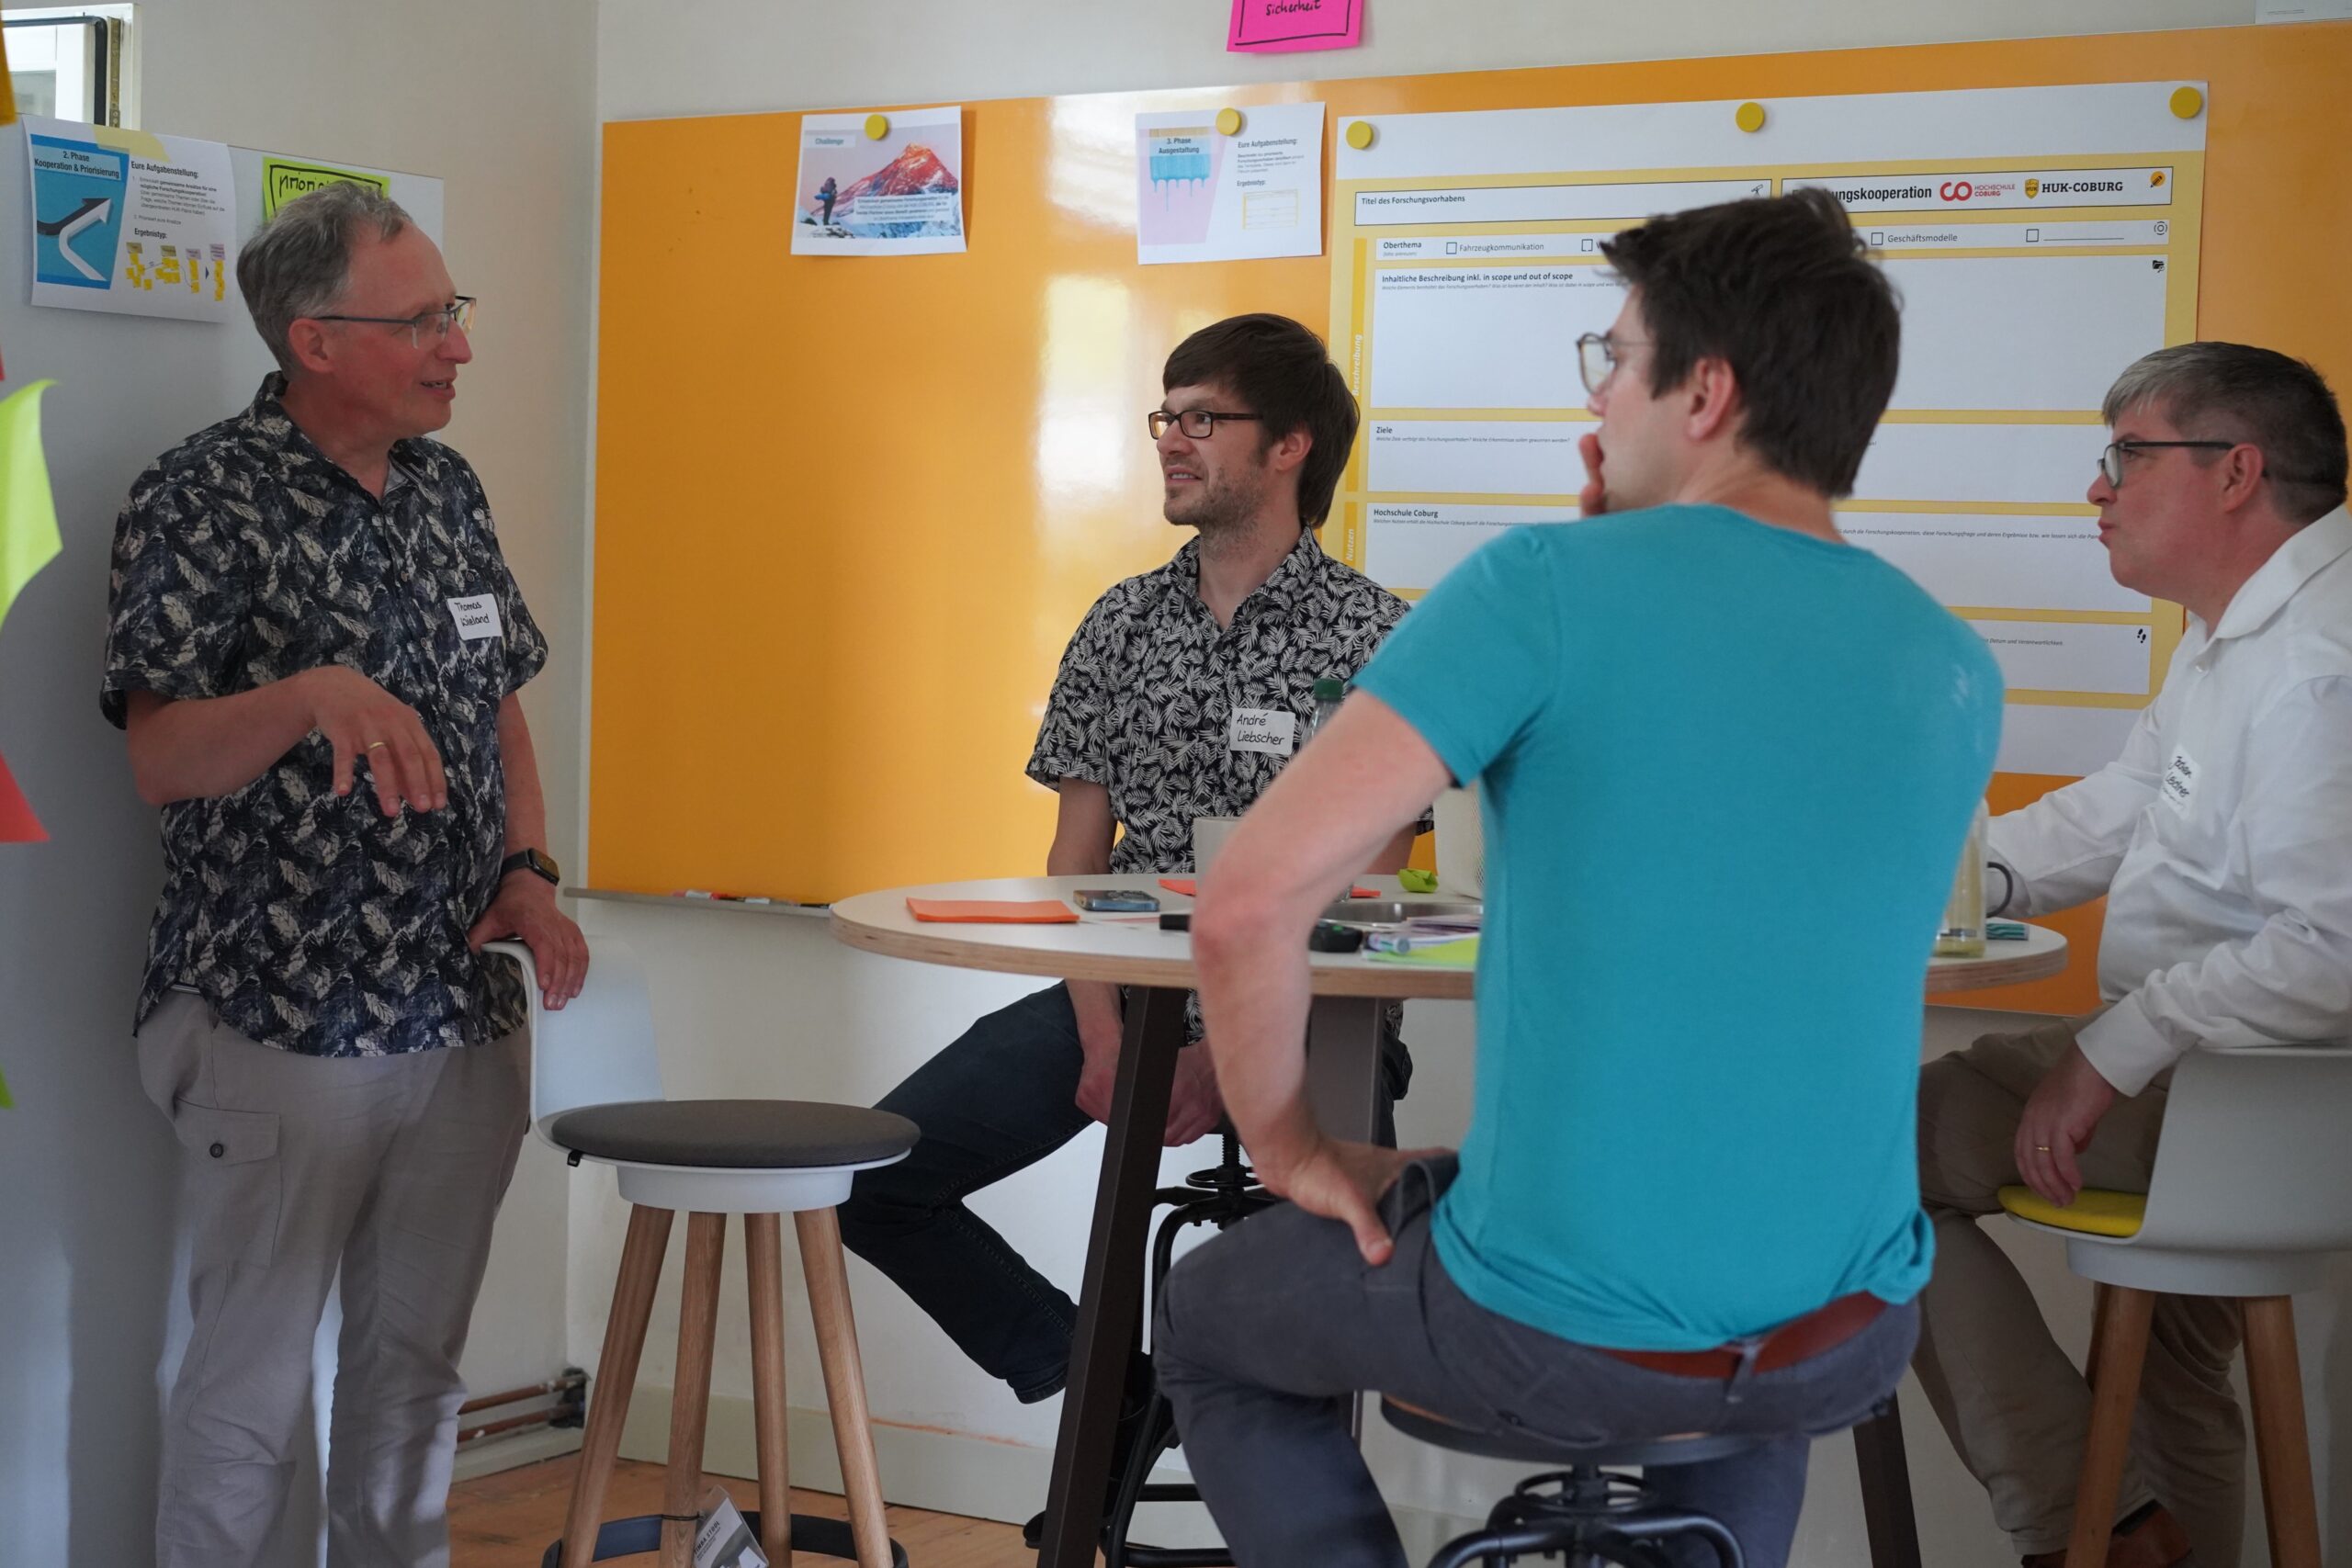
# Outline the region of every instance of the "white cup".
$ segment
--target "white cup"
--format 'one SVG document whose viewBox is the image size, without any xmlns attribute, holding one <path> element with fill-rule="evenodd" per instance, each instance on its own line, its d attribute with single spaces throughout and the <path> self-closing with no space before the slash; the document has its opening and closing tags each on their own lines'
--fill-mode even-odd
<svg viewBox="0 0 2352 1568">
<path fill-rule="evenodd" d="M 1204 816 L 1194 818 L 1193 825 L 1193 872 L 1196 878 L 1204 874 L 1238 821 L 1238 818 Z"/>
<path fill-rule="evenodd" d="M 1440 894 L 1445 897 L 1482 898 L 1485 860 L 1479 795 L 1475 784 L 1467 788 L 1448 789 L 1436 799 L 1434 812 Z"/>
</svg>

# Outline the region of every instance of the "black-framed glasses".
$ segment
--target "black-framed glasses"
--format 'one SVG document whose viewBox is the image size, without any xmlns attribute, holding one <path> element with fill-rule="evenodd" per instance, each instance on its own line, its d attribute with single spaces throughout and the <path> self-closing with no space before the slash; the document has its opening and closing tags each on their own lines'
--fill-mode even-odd
<svg viewBox="0 0 2352 1568">
<path fill-rule="evenodd" d="M 1577 340 L 1580 375 L 1589 393 L 1597 395 L 1622 364 L 1622 349 L 1649 344 L 1633 340 L 1616 340 L 1609 334 L 1587 333 Z"/>
<path fill-rule="evenodd" d="M 1173 412 L 1164 410 L 1154 410 L 1147 414 L 1147 425 L 1153 442 L 1161 439 L 1171 425 L 1177 426 L 1187 438 L 1197 440 L 1211 438 L 1219 422 L 1260 422 L 1262 416 L 1255 414 L 1194 409 Z"/>
<path fill-rule="evenodd" d="M 2240 443 L 2216 440 L 2119 440 L 2109 444 L 2103 451 L 2098 461 L 2099 471 L 2111 489 L 2120 490 L 2124 482 L 2124 460 L 2126 457 L 2146 450 L 2165 448 L 2182 448 L 2230 450 Z"/>
<path fill-rule="evenodd" d="M 424 311 L 413 316 L 400 318 L 343 314 L 324 314 L 311 318 L 314 320 L 402 326 L 409 328 L 413 346 L 422 346 L 428 333 L 435 342 L 446 339 L 452 328 L 470 333 L 477 300 L 476 297 L 458 296 L 450 304 Z"/>
</svg>

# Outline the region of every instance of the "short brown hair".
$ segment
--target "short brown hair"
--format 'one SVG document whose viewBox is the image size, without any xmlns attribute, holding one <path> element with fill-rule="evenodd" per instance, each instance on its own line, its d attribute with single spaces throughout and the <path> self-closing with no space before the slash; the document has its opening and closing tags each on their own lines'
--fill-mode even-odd
<svg viewBox="0 0 2352 1568">
<path fill-rule="evenodd" d="M 1303 527 L 1318 528 L 1327 519 L 1359 426 L 1359 411 L 1340 370 L 1330 362 L 1322 340 L 1304 324 L 1273 313 L 1256 313 L 1227 319 L 1193 333 L 1170 354 L 1163 371 L 1163 391 L 1181 386 L 1215 385 L 1227 389 L 1261 420 L 1261 447 L 1304 427 L 1311 437 L 1311 448 L 1300 469 L 1298 505 Z"/>
<path fill-rule="evenodd" d="M 2259 446 L 2282 515 L 2301 526 L 2346 503 L 2347 485 L 2346 429 L 2338 403 L 2324 377 L 2312 365 L 2270 349 L 2221 341 L 2199 341 L 2154 351 L 2125 369 L 2108 394 L 2101 412 L 2109 426 L 2135 408 L 2149 407 L 2184 432 L 2223 434 Z"/>
<path fill-rule="evenodd" d="M 1749 199 L 1657 217 L 1602 243 L 1601 251 L 1640 299 L 1641 314 L 1652 345 L 1649 389 L 1659 395 L 1681 384 L 1701 359 L 1721 358 L 1733 371 L 1746 410 L 1736 438 L 1772 469 L 1836 499 L 1850 494 L 1858 469 L 1894 386 L 1899 360 L 1900 321 L 1895 294 L 1836 198 L 1823 188 L 1803 188 L 1780 197 Z"/>
</svg>

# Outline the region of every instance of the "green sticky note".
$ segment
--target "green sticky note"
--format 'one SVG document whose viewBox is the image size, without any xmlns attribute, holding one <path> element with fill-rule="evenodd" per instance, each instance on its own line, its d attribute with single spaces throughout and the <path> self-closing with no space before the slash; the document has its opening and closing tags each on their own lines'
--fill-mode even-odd
<svg viewBox="0 0 2352 1568">
<path fill-rule="evenodd" d="M 281 205 L 335 183 L 352 183 L 371 188 L 379 195 L 390 195 L 387 176 L 356 172 L 329 165 L 270 157 L 265 159 L 263 168 L 263 208 L 265 220 L 275 216 Z"/>
<path fill-rule="evenodd" d="M 60 551 L 61 546 L 52 494 L 40 441 L 40 394 L 54 382 L 44 380 L 30 383 L 0 402 L 0 623 L 26 583 Z"/>
<path fill-rule="evenodd" d="M 1401 887 L 1406 891 L 1418 894 L 1434 893 L 1438 886 L 1438 876 L 1433 871 L 1408 867 L 1398 870 L 1397 875 Z"/>
<path fill-rule="evenodd" d="M 14 1109 L 14 1102 L 7 1088 L 4 1074 L 0 1074 L 0 1109 Z"/>
</svg>

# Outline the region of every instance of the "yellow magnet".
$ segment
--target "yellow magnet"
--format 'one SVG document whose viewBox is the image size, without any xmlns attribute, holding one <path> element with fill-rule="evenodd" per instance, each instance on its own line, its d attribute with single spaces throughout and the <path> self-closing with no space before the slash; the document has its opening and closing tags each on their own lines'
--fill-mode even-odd
<svg viewBox="0 0 2352 1568">
<path fill-rule="evenodd" d="M 1738 129 L 1744 132 L 1753 133 L 1760 130 L 1766 123 L 1767 112 L 1761 104 L 1752 101 L 1741 104 L 1735 115 L 1735 121 Z"/>
<path fill-rule="evenodd" d="M 2199 113 L 2204 104 L 2203 94 L 2194 86 L 2183 86 L 2175 90 L 2169 99 L 2169 107 L 2176 117 L 2184 119 L 2193 118 Z"/>
<path fill-rule="evenodd" d="M 887 116 L 877 113 L 867 116 L 864 125 L 865 133 L 870 140 L 880 141 L 888 135 L 890 123 Z"/>
<path fill-rule="evenodd" d="M 1374 128 L 1369 121 L 1358 120 L 1350 124 L 1345 134 L 1345 139 L 1349 146 L 1359 151 L 1366 150 L 1371 146 L 1374 139 Z"/>
<path fill-rule="evenodd" d="M 1229 137 L 1238 134 L 1244 125 L 1244 117 L 1238 108 L 1227 107 L 1218 112 L 1215 121 L 1216 129 L 1222 134 Z"/>
</svg>

